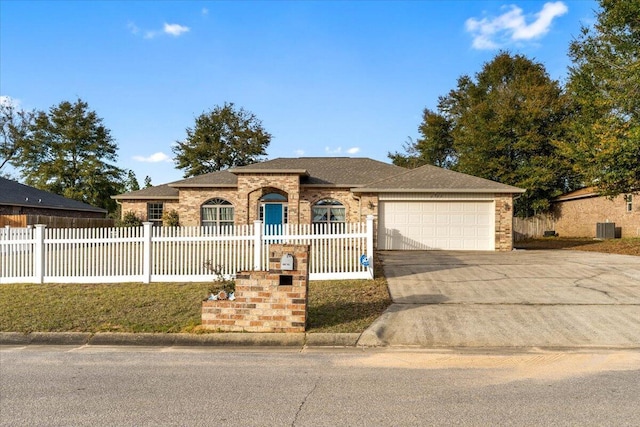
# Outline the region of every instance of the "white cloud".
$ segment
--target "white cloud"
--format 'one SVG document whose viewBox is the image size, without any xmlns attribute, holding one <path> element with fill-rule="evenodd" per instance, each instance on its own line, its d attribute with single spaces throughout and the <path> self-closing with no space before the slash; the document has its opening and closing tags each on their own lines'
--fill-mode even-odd
<svg viewBox="0 0 640 427">
<path fill-rule="evenodd" d="M 206 8 L 202 8 L 201 12 L 203 16 L 207 16 L 209 14 L 209 10 Z"/>
<path fill-rule="evenodd" d="M 5 106 L 10 107 L 19 108 L 20 104 L 20 100 L 4 95 L 0 95 L 0 106 Z"/>
<path fill-rule="evenodd" d="M 300 149 L 298 149 L 294 151 L 295 155 L 299 157 L 302 157 L 304 154 L 305 153 L 304 150 Z"/>
<path fill-rule="evenodd" d="M 349 148 L 347 151 L 348 154 L 358 154 L 356 153 L 360 152 L 360 147 L 351 147 L 353 148 Z"/>
<path fill-rule="evenodd" d="M 172 24 L 164 23 L 162 30 L 145 30 L 142 34 L 143 39 L 152 39 L 156 37 L 164 34 L 173 36 L 178 37 L 185 33 L 190 31 L 189 27 L 178 24 Z M 135 23 L 129 22 L 127 25 L 128 30 L 133 34 L 136 35 L 140 34 L 141 30 Z"/>
<path fill-rule="evenodd" d="M 158 34 L 161 34 L 157 31 L 145 31 L 144 38 L 147 39 L 151 39 L 155 38 Z"/>
<path fill-rule="evenodd" d="M 334 149 L 331 148 L 327 146 L 325 148 L 325 152 L 328 154 L 340 154 L 342 151 L 342 147 L 338 147 Z"/>
<path fill-rule="evenodd" d="M 163 29 L 164 33 L 177 37 L 185 33 L 190 31 L 190 28 L 179 24 L 172 24 L 164 23 L 164 27 Z"/>
<path fill-rule="evenodd" d="M 509 10 L 499 16 L 479 19 L 469 18 L 465 23 L 466 30 L 473 35 L 473 47 L 477 49 L 495 49 L 510 42 L 540 38 L 548 32 L 554 18 L 561 16 L 568 12 L 568 7 L 561 1 L 545 3 L 541 11 L 533 15 L 533 19 L 529 16 L 525 16 L 522 9 L 514 5 L 508 6 Z"/>
<path fill-rule="evenodd" d="M 172 160 L 169 156 L 164 153 L 160 152 L 157 152 L 147 157 L 141 156 L 133 156 L 133 160 L 135 160 L 141 162 L 153 163 L 166 162 L 171 162 Z"/>
<path fill-rule="evenodd" d="M 140 30 L 134 22 L 128 22 L 127 25 L 127 27 L 131 33 L 135 35 L 139 33 Z"/>
</svg>

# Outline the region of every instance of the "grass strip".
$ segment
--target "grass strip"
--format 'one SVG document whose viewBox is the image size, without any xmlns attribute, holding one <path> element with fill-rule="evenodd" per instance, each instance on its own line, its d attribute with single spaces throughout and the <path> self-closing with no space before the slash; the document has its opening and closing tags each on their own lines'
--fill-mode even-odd
<svg viewBox="0 0 640 427">
<path fill-rule="evenodd" d="M 201 302 L 208 294 L 211 283 L 126 283 L 122 284 L 43 284 L 12 284 L 0 285 L 0 332 L 138 332 L 161 333 L 201 332 Z M 370 280 L 320 281 L 310 282 L 308 316 L 308 332 L 361 332 L 389 306 L 390 302 L 385 279 Z"/>
</svg>

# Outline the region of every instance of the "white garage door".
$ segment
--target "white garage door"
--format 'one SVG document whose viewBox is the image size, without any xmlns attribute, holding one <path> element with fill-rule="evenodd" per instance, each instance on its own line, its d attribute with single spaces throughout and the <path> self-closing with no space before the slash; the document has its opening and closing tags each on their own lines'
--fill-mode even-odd
<svg viewBox="0 0 640 427">
<path fill-rule="evenodd" d="M 454 250 L 495 250 L 494 221 L 494 203 L 490 201 L 380 201 L 378 249 L 404 250 L 424 250 L 431 249 Z"/>
</svg>

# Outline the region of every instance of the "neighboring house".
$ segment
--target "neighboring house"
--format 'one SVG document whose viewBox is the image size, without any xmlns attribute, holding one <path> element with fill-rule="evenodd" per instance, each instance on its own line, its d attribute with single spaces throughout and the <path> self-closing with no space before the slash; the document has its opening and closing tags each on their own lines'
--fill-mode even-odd
<svg viewBox="0 0 640 427">
<path fill-rule="evenodd" d="M 555 232 L 562 237 L 596 237 L 597 223 L 615 223 L 616 237 L 640 237 L 640 195 L 627 194 L 618 196 L 612 199 L 599 195 L 594 187 L 589 187 L 567 193 L 557 197 L 552 201 Z"/>
<path fill-rule="evenodd" d="M 342 158 L 281 158 L 194 177 L 112 197 L 122 204 L 122 213 L 131 211 L 146 220 L 161 224 L 163 212 L 178 211 L 181 225 L 218 227 L 247 224 L 259 219 L 268 224 L 324 224 L 323 231 L 339 230 L 340 223 L 364 221 L 369 214 L 376 219 L 378 249 L 404 249 L 512 250 L 512 195 L 525 192 L 518 188 L 432 166 L 425 166 L 411 170 L 366 158 Z"/>
<path fill-rule="evenodd" d="M 106 218 L 107 210 L 94 207 L 85 203 L 70 199 L 45 191 L 21 184 L 15 181 L 0 177 L 0 215 L 38 215 L 64 217 L 99 218 Z"/>
</svg>

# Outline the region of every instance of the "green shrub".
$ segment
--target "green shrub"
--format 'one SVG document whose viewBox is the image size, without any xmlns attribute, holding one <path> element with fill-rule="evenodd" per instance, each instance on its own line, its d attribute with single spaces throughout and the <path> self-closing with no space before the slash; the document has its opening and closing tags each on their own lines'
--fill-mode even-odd
<svg viewBox="0 0 640 427">
<path fill-rule="evenodd" d="M 177 227 L 180 225 L 179 222 L 179 215 L 176 210 L 169 210 L 171 211 L 164 212 L 162 218 L 163 226 L 173 227 Z"/>
<path fill-rule="evenodd" d="M 142 225 L 142 219 L 136 215 L 136 213 L 132 211 L 127 211 L 120 220 L 116 222 L 116 226 L 121 227 L 138 227 Z"/>
</svg>

